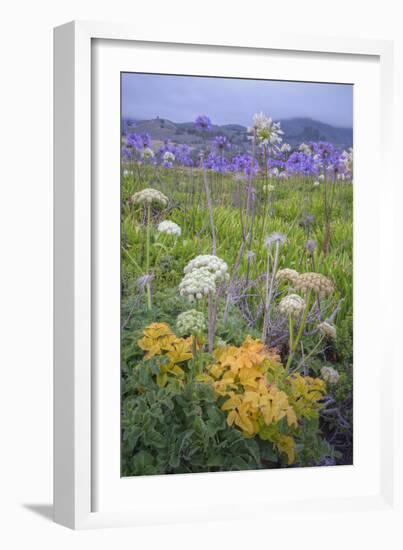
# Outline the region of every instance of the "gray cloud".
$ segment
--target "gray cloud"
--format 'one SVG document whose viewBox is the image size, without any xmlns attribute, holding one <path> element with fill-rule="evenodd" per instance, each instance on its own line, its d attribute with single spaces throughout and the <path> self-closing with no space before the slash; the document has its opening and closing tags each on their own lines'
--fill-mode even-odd
<svg viewBox="0 0 403 550">
<path fill-rule="evenodd" d="M 122 116 L 143 119 L 159 117 L 178 122 L 185 122 L 194 120 L 198 114 L 207 114 L 215 124 L 238 123 L 248 126 L 254 113 L 261 111 L 275 119 L 298 117 L 307 117 L 337 126 L 352 127 L 353 121 L 353 86 L 345 84 L 332 84 L 253 80 L 182 76 L 123 73 L 122 78 Z"/>
</svg>

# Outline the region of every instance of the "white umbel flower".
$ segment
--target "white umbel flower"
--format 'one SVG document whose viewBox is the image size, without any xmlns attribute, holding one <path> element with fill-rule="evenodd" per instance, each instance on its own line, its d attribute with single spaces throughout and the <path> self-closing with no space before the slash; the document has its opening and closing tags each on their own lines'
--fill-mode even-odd
<svg viewBox="0 0 403 550">
<path fill-rule="evenodd" d="M 151 205 L 158 206 L 163 208 L 167 206 L 169 201 L 167 197 L 161 192 L 156 189 L 152 188 L 147 188 L 142 190 L 135 193 L 129 200 L 130 204 L 134 204 Z"/>
<path fill-rule="evenodd" d="M 339 380 L 340 376 L 339 374 L 333 367 L 329 366 L 325 366 L 321 368 L 321 375 L 324 381 L 330 384 L 337 384 Z"/>
<path fill-rule="evenodd" d="M 291 146 L 287 143 L 283 143 L 281 147 L 280 146 L 280 151 L 283 152 L 287 153 L 291 151 Z"/>
<path fill-rule="evenodd" d="M 204 314 L 194 309 L 192 309 L 182 313 L 177 317 L 176 324 L 177 329 L 179 334 L 183 336 L 186 335 L 196 335 L 202 333 L 206 328 L 206 324 Z"/>
<path fill-rule="evenodd" d="M 163 233 L 170 235 L 180 236 L 181 234 L 181 229 L 179 225 L 178 225 L 174 222 L 167 220 L 163 220 L 165 221 L 160 222 L 158 226 L 157 227 L 158 232 Z"/>
<path fill-rule="evenodd" d="M 199 255 L 189 262 L 184 269 L 184 273 L 188 274 L 192 272 L 201 268 L 207 269 L 214 277 L 215 282 L 219 282 L 228 278 L 228 266 L 226 262 L 218 257 L 214 255 Z"/>
<path fill-rule="evenodd" d="M 179 289 L 180 295 L 187 298 L 191 303 L 195 300 L 199 300 L 211 293 L 215 293 L 216 289 L 215 278 L 214 274 L 206 267 L 202 267 L 186 273 L 179 285 Z"/>
<path fill-rule="evenodd" d="M 316 187 L 318 187 L 320 185 L 320 181 L 318 180 L 317 180 L 313 182 L 313 186 Z"/>
<path fill-rule="evenodd" d="M 282 299 L 279 304 L 279 309 L 282 314 L 289 315 L 296 317 L 303 311 L 306 305 L 305 300 L 298 295 L 294 294 L 290 294 Z"/>
</svg>

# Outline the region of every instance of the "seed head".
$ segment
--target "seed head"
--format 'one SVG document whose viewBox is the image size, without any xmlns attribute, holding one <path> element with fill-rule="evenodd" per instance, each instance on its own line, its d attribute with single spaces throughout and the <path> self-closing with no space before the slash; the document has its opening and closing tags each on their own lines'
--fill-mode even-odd
<svg viewBox="0 0 403 550">
<path fill-rule="evenodd" d="M 288 268 L 284 268 L 284 269 L 279 270 L 276 275 L 276 279 L 279 281 L 285 281 L 294 284 L 299 275 L 299 274 L 296 270 Z"/>
<path fill-rule="evenodd" d="M 280 245 L 288 240 L 284 234 L 276 232 L 273 232 L 273 233 L 267 236 L 265 240 L 265 243 L 266 247 L 271 247 L 272 244 L 277 243 Z"/>
<path fill-rule="evenodd" d="M 312 290 L 316 293 L 322 298 L 327 296 L 331 294 L 334 290 L 334 286 L 332 282 L 328 278 L 321 274 L 312 272 L 307 272 L 299 275 L 295 282 L 295 289 L 304 292 L 309 292 L 307 291 Z"/>
</svg>

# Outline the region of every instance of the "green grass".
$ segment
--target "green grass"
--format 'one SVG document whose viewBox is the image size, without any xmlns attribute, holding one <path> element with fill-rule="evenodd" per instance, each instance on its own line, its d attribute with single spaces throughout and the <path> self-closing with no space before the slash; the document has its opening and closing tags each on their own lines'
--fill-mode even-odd
<svg viewBox="0 0 403 550">
<path fill-rule="evenodd" d="M 252 250 L 256 255 L 255 275 L 263 273 L 266 268 L 267 250 L 264 245 L 264 237 L 273 232 L 283 232 L 289 241 L 281 247 L 279 268 L 290 267 L 301 272 L 313 270 L 312 263 L 305 249 L 307 239 L 314 239 L 319 244 L 315 253 L 315 270 L 331 278 L 336 286 L 335 299 L 343 299 L 336 321 L 352 314 L 352 185 L 337 183 L 332 218 L 332 238 L 328 255 L 321 253 L 324 223 L 323 204 L 323 183 L 318 187 L 312 186 L 312 179 L 296 177 L 276 184 L 269 197 L 262 190 L 263 180 L 255 180 L 254 185 L 257 190 L 256 213 Z M 124 282 L 139 277 L 145 265 L 145 231 L 141 221 L 141 213 L 128 207 L 126 201 L 135 191 L 152 185 L 169 197 L 171 205 L 169 212 L 162 212 L 156 222 L 165 218 L 175 222 L 182 228 L 182 235 L 179 239 L 157 233 L 156 228 L 152 230 L 151 264 L 154 268 L 154 291 L 177 286 L 182 278 L 183 270 L 188 261 L 198 254 L 210 254 L 212 249 L 211 233 L 205 201 L 201 173 L 194 171 L 160 169 L 156 172 L 150 169 L 140 177 L 124 176 L 122 192 L 122 242 L 125 249 L 122 253 L 122 269 Z M 237 183 L 231 175 L 208 174 L 214 203 L 214 220 L 217 236 L 217 255 L 233 266 L 242 238 L 241 213 L 244 209 L 245 191 L 246 182 Z M 306 215 L 315 216 L 310 228 L 304 227 L 302 223 Z M 246 273 L 247 261 L 244 255 L 239 273 L 240 277 Z M 266 206 L 268 213 L 265 230 L 263 231 L 263 217 Z M 161 260 L 170 265 L 171 269 L 159 265 Z"/>
</svg>

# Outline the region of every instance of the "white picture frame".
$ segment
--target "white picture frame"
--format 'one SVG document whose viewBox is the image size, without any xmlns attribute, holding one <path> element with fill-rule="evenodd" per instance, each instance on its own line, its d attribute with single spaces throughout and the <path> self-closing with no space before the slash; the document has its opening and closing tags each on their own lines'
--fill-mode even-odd
<svg viewBox="0 0 403 550">
<path fill-rule="evenodd" d="M 257 492 L 266 472 L 212 474 L 135 478 L 123 496 L 116 479 L 108 479 L 108 464 L 116 465 L 116 449 L 110 457 L 104 443 L 108 433 L 116 443 L 116 429 L 107 427 L 101 414 L 98 401 L 104 399 L 109 386 L 105 377 L 98 381 L 97 314 L 109 304 L 101 304 L 96 271 L 100 266 L 96 244 L 97 235 L 103 228 L 98 222 L 109 197 L 97 194 L 95 176 L 100 170 L 94 159 L 96 145 L 109 126 L 101 126 L 95 137 L 91 113 L 95 113 L 94 88 L 100 82 L 95 72 L 99 57 L 94 48 L 99 41 L 113 41 L 122 51 L 118 54 L 127 69 L 136 52 L 132 51 L 123 59 L 122 52 L 130 46 L 161 51 L 173 44 L 176 51 L 187 50 L 192 56 L 193 74 L 203 71 L 203 50 L 218 55 L 228 55 L 236 50 L 241 56 L 259 56 L 280 53 L 284 56 L 326 56 L 326 63 L 356 56 L 376 64 L 376 70 L 369 71 L 379 84 L 372 91 L 372 106 L 379 104 L 379 110 L 373 114 L 378 122 L 369 128 L 379 134 L 379 152 L 374 134 L 366 146 L 376 154 L 372 161 L 375 172 L 382 164 L 384 177 L 382 195 L 372 186 L 363 198 L 359 215 L 365 229 L 373 228 L 373 258 L 375 262 L 393 251 L 393 239 L 384 239 L 379 247 L 382 236 L 392 234 L 393 182 L 387 175 L 391 163 L 393 104 L 393 44 L 386 41 L 359 40 L 273 34 L 262 39 L 246 36 L 223 41 L 204 32 L 200 37 L 174 34 L 155 37 L 128 25 L 82 22 L 72 22 L 55 29 L 54 52 L 55 96 L 55 328 L 54 412 L 54 491 L 55 521 L 73 529 L 238 517 L 240 510 L 231 491 L 235 481 L 244 496 L 248 485 L 250 502 L 259 501 L 261 513 L 280 507 L 276 496 L 259 498 Z M 380 401 L 374 421 L 377 430 L 374 462 L 363 465 L 362 476 L 359 464 L 332 474 L 330 469 L 310 469 L 276 472 L 279 476 L 291 475 L 296 489 L 291 488 L 282 500 L 291 512 L 301 506 L 317 511 L 325 505 L 330 509 L 378 510 L 392 507 L 394 498 L 393 403 L 389 389 L 393 375 L 393 349 L 383 350 L 382 380 L 376 363 L 382 350 L 374 344 L 373 354 L 361 357 L 374 367 L 371 386 L 359 395 L 359 406 L 370 414 L 370 399 Z M 392 306 L 386 298 L 385 289 L 393 286 L 392 273 L 375 272 L 377 288 L 376 308 L 381 318 L 390 315 Z M 225 506 L 205 488 L 219 485 L 229 492 Z M 365 163 L 358 161 L 358 182 L 361 177 L 373 177 L 365 169 Z M 155 71 L 151 56 L 143 56 L 141 65 L 143 72 L 149 65 Z M 110 402 L 115 420 L 120 415 L 116 399 Z M 99 503 L 97 496 L 103 483 L 109 489 Z M 319 489 L 305 495 L 308 483 L 316 482 Z M 168 513 L 164 499 L 177 493 Z M 100 464 L 96 455 L 102 452 L 109 459 Z M 371 257 L 364 254 L 362 268 L 369 265 Z M 116 52 L 104 63 L 116 63 Z M 364 124 L 365 113 L 360 113 L 357 124 Z M 376 467 L 374 485 L 368 482 Z M 362 329 L 361 339 L 372 337 Z M 173 70 L 166 60 L 166 72 Z M 326 494 L 327 482 L 333 493 Z"/>
</svg>

